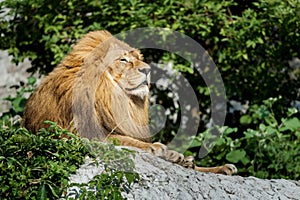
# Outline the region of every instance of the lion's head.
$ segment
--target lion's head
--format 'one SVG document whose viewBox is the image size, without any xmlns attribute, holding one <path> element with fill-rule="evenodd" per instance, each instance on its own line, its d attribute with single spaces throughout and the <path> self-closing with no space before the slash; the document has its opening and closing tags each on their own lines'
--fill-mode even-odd
<svg viewBox="0 0 300 200">
<path fill-rule="evenodd" d="M 107 31 L 95 31 L 87 34 L 74 46 L 72 50 L 50 74 L 45 79 L 29 99 L 26 105 L 23 120 L 24 126 L 36 133 L 40 128 L 45 127 L 44 120 L 50 120 L 56 122 L 64 128 L 71 129 L 73 121 L 80 134 L 89 138 L 99 137 L 100 132 L 105 134 L 116 133 L 133 137 L 144 140 L 149 139 L 150 135 L 148 127 L 148 100 L 150 80 L 150 66 L 142 61 L 142 56 L 139 51 L 120 41 L 115 38 Z"/>
<path fill-rule="evenodd" d="M 112 79 L 124 92 L 130 96 L 135 96 L 143 99 L 148 96 L 149 91 L 150 75 L 150 67 L 146 63 L 142 62 L 142 55 L 138 51 L 134 50 L 133 51 L 127 52 L 121 55 L 116 59 L 114 61 L 112 65 L 108 66 L 108 72 Z"/>
</svg>

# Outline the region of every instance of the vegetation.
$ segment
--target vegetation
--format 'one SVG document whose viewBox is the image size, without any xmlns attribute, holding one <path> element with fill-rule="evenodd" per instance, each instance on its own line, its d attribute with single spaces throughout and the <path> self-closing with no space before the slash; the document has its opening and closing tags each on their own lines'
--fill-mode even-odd
<svg viewBox="0 0 300 200">
<path fill-rule="evenodd" d="M 58 199 L 63 196 L 69 199 L 75 198 L 78 199 L 101 199 L 105 198 L 114 199 L 122 199 L 121 192 L 129 192 L 131 184 L 139 178 L 138 174 L 133 171 L 134 167 L 133 162 L 130 158 L 132 152 L 116 150 L 113 145 L 105 144 L 93 141 L 84 140 L 73 134 L 59 128 L 55 123 L 49 122 L 50 126 L 49 129 L 41 129 L 37 135 L 34 135 L 17 124 L 2 120 L 0 133 L 0 178 L 1 186 L 0 195 L 1 199 Z M 100 175 L 93 178 L 89 183 L 83 184 L 69 183 L 69 178 L 71 173 L 75 173 L 77 168 L 82 164 L 87 156 L 95 159 L 93 164 L 101 164 L 105 166 L 105 171 Z M 82 192 L 70 191 L 67 196 L 67 188 L 71 188 L 71 186 L 78 186 Z M 91 198 L 91 189 L 96 196 Z M 101 161 L 96 160 L 95 158 L 101 156 Z M 61 138 L 66 136 L 70 138 Z"/>
<path fill-rule="evenodd" d="M 32 63 L 31 72 L 38 71 L 44 74 L 50 72 L 70 49 L 71 45 L 86 32 L 93 30 L 106 29 L 114 34 L 140 27 L 164 27 L 178 31 L 191 37 L 204 47 L 209 53 L 218 67 L 225 85 L 228 102 L 228 110 L 225 126 L 220 128 L 223 132 L 223 137 L 218 139 L 212 151 L 196 164 L 213 165 L 231 162 L 236 164 L 241 174 L 246 176 L 251 175 L 264 178 L 279 178 L 300 179 L 300 123 L 299 119 L 300 77 L 299 51 L 300 47 L 300 0 L 257 0 L 253 1 L 235 0 L 182 0 L 150 1 L 132 0 L 128 1 L 88 0 L 5 0 L 0 3 L 1 16 L 0 23 L 0 49 L 7 49 L 13 57 L 13 61 L 17 63 L 28 57 Z M 21 162 L 36 164 L 44 162 L 42 157 L 36 160 L 28 159 L 29 145 L 22 143 L 17 147 L 23 151 L 9 150 L 10 144 L 20 134 L 28 140 L 40 141 L 38 145 L 46 145 L 42 141 L 49 140 L 58 144 L 62 151 L 72 152 L 72 144 L 79 145 L 79 139 L 75 137 L 69 142 L 65 140 L 60 141 L 40 136 L 33 136 L 17 125 L 7 129 L 1 128 L 1 140 L 7 143 L 1 143 L 1 172 L 8 171 L 3 181 L 9 181 L 8 176 L 16 176 L 21 169 L 25 170 L 27 165 Z M 181 71 L 191 84 L 200 102 L 201 123 L 192 145 L 186 154 L 197 155 L 200 146 L 204 147 L 203 141 L 204 135 L 209 133 L 205 126 L 210 120 L 210 94 L 203 80 L 199 80 L 199 74 L 191 70 L 189 63 L 181 60 L 178 56 L 159 51 L 144 51 L 144 57 L 159 61 L 172 62 L 175 69 Z M 19 177 L 17 188 L 24 188 L 20 191 L 8 191 L 7 187 L 2 187 L 2 195 L 13 195 L 17 196 L 36 194 L 46 190 L 53 195 L 62 193 L 63 189 L 54 189 L 53 179 L 29 178 L 26 174 Z M 171 111 L 171 115 L 177 113 L 179 118 L 167 120 L 166 127 L 155 139 L 165 142 L 172 140 L 173 134 L 178 127 L 180 119 L 180 110 L 166 93 L 152 86 L 156 102 L 162 102 L 163 106 Z M 28 85 L 21 89 L 16 96 L 5 99 L 12 102 L 12 111 L 1 116 L 2 121 L 21 113 L 26 99 L 22 94 L 33 90 L 34 79 L 29 79 Z M 75 170 L 81 160 L 71 161 L 72 170 L 61 173 L 61 184 L 65 185 L 67 175 Z M 51 157 L 56 165 L 62 155 L 58 154 Z M 54 167 L 51 173 L 62 170 L 63 162 L 61 166 Z M 83 149 L 78 152 L 83 156 L 87 155 Z M 235 107 L 233 102 L 240 104 L 241 109 Z M 35 179 L 42 179 L 37 184 L 33 184 Z M 45 129 L 42 133 L 52 137 Z M 49 156 L 49 152 L 45 151 L 42 155 Z M 56 177 L 47 172 L 47 177 Z"/>
<path fill-rule="evenodd" d="M 300 164 L 299 166 L 300 156 L 299 154 L 300 150 L 300 119 L 292 116 L 298 111 L 292 108 L 288 109 L 286 117 L 277 120 L 272 109 L 274 103 L 280 99 L 276 99 L 271 98 L 263 102 L 262 106 L 256 105 L 250 108 L 251 120 L 255 120 L 259 123 L 256 129 L 249 128 L 245 131 L 243 131 L 241 136 L 237 137 L 240 133 L 238 128 L 223 127 L 223 136 L 216 139 L 215 143 L 208 143 L 206 148 L 211 149 L 210 145 L 215 145 L 211 152 L 197 163 L 199 165 L 207 165 L 208 163 L 212 166 L 224 163 L 224 159 L 228 162 L 236 164 L 238 166 L 239 174 L 243 176 L 251 175 L 261 178 L 282 178 L 299 180 L 300 176 Z M 206 143 L 204 141 L 204 136 L 213 137 L 208 130 L 206 132 L 194 138 L 191 148 L 200 146 Z M 186 152 L 191 155 L 197 155 L 191 151 Z"/>
</svg>

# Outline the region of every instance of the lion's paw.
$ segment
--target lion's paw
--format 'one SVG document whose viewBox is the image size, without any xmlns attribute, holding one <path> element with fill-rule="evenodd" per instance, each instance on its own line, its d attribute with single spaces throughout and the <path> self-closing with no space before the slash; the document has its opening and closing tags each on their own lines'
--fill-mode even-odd
<svg viewBox="0 0 300 200">
<path fill-rule="evenodd" d="M 195 161 L 193 156 L 188 156 L 184 158 L 184 159 L 181 163 L 177 163 L 184 167 L 189 168 L 194 168 L 195 164 Z"/>
<path fill-rule="evenodd" d="M 183 162 L 184 161 L 184 157 L 183 154 L 177 152 L 172 150 L 167 150 L 165 158 L 166 160 L 174 163 L 178 163 L 178 164 Z"/>
<path fill-rule="evenodd" d="M 235 165 L 231 164 L 225 164 L 225 165 L 221 167 L 219 173 L 227 175 L 232 175 L 237 173 L 237 169 Z"/>
<path fill-rule="evenodd" d="M 161 143 L 157 142 L 156 143 L 150 144 L 149 148 L 146 150 L 156 156 L 160 157 L 166 160 L 171 162 L 180 164 L 181 163 L 185 162 L 185 158 L 184 158 L 183 154 L 177 152 L 172 150 L 168 150 L 167 146 Z"/>
<path fill-rule="evenodd" d="M 168 150 L 167 146 L 161 143 L 157 142 L 150 144 L 148 151 L 149 152 L 156 156 L 163 158 L 165 158 Z"/>
</svg>

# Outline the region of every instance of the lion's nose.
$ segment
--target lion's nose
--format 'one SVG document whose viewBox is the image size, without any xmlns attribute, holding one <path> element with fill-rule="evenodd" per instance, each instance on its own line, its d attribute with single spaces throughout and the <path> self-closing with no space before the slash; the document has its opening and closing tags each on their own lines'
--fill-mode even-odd
<svg viewBox="0 0 300 200">
<path fill-rule="evenodd" d="M 139 70 L 139 72 L 146 74 L 144 75 L 148 75 L 150 73 L 151 69 L 149 68 L 142 68 L 137 70 Z"/>
</svg>

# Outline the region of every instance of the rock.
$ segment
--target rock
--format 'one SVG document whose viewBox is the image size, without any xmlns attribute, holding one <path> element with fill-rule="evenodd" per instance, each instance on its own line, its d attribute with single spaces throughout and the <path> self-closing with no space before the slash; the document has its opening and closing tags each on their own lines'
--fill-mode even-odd
<svg viewBox="0 0 300 200">
<path fill-rule="evenodd" d="M 136 171 L 140 174 L 141 180 L 137 183 L 133 184 L 131 191 L 127 194 L 124 193 L 123 196 L 129 199 L 161 199 L 165 200 L 182 199 L 186 200 L 195 199 L 248 199 L 265 199 L 300 199 L 300 181 L 277 179 L 266 180 L 253 177 L 229 176 L 198 172 L 191 169 L 187 169 L 175 164 L 171 163 L 135 148 L 129 147 L 137 152 L 134 159 Z M 87 163 L 80 168 L 76 175 L 71 176 L 70 182 L 87 183 L 97 172 L 101 173 L 103 167 L 90 164 L 91 160 L 87 160 Z"/>
<path fill-rule="evenodd" d="M 7 51 L 4 51 L 0 50 L 0 116 L 5 112 L 9 110 L 11 106 L 9 101 L 4 101 L 3 98 L 10 96 L 11 96 L 15 97 L 17 89 L 11 86 L 19 85 L 21 83 L 19 82 L 27 83 L 27 81 L 28 77 L 32 76 L 38 79 L 37 84 L 41 82 L 38 74 L 37 73 L 33 74 L 27 72 L 27 69 L 31 67 L 31 62 L 27 59 L 25 59 L 24 62 L 20 63 L 17 65 L 13 63 L 12 62 L 12 56 L 9 56 Z M 27 94 L 26 98 L 30 95 L 28 94 Z"/>
</svg>

